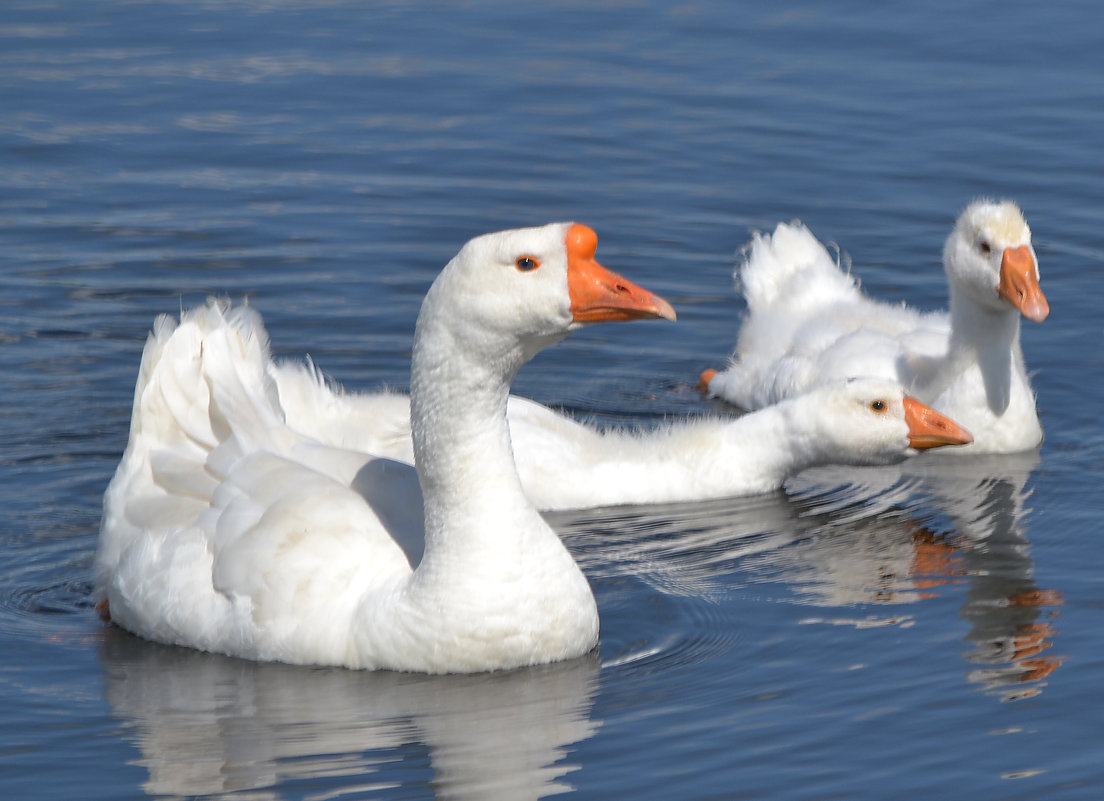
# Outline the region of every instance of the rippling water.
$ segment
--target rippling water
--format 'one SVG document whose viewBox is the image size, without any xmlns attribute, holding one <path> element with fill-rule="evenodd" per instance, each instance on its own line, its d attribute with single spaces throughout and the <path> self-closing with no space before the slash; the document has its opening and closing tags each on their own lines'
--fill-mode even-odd
<svg viewBox="0 0 1104 801">
<path fill-rule="evenodd" d="M 1104 780 L 1098 682 L 1104 673 L 1097 546 L 1101 521 L 1104 246 L 1100 131 L 1104 128 L 1104 13 L 1087 0 L 1037 6 L 939 0 L 909 8 L 859 3 L 512 3 L 9 2 L 0 16 L 0 452 L 7 490 L 0 533 L 0 795 L 6 798 L 534 798 L 568 791 L 585 798 L 1095 799 Z M 620 508 L 550 516 L 593 583 L 603 621 L 599 653 L 570 663 L 482 676 L 432 677 L 260 665 L 146 643 L 98 622 L 87 601 L 102 493 L 124 446 L 141 343 L 154 318 L 216 295 L 246 297 L 263 312 L 278 354 L 309 354 L 350 388 L 405 387 L 414 316 L 433 275 L 468 237 L 490 230 L 574 218 L 599 231 L 601 261 L 671 299 L 681 320 L 587 329 L 541 355 L 520 374 L 514 390 L 599 422 L 648 424 L 668 416 L 719 412 L 691 388 L 701 368 L 724 362 L 744 310 L 730 283 L 734 256 L 754 229 L 798 217 L 846 252 L 869 292 L 934 308 L 945 303 L 940 247 L 960 207 L 981 194 L 1016 198 L 1031 222 L 1052 316 L 1022 331 L 1047 438 L 1040 452 L 995 460 L 927 455 L 893 470 L 817 469 L 792 480 L 784 493 L 703 504 Z"/>
</svg>

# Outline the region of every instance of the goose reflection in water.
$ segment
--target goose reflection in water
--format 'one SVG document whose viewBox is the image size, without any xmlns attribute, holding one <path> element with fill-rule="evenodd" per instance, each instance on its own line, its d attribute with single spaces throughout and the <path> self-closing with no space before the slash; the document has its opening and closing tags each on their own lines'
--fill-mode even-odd
<svg viewBox="0 0 1104 801">
<path fill-rule="evenodd" d="M 308 779 L 323 798 L 370 794 L 422 780 L 439 797 L 463 799 L 535 799 L 572 789 L 565 777 L 575 768 L 569 761 L 573 745 L 592 737 L 600 725 L 590 718 L 599 667 L 597 654 L 540 667 L 480 674 L 436 676 L 383 671 L 373 672 L 253 662 L 150 643 L 113 628 L 105 630 L 101 655 L 110 706 L 130 726 L 149 778 L 143 789 L 153 796 L 215 796 L 250 790 L 249 799 L 283 797 L 274 787 Z"/>
<path fill-rule="evenodd" d="M 939 507 L 951 518 L 953 537 L 947 536 L 939 544 L 942 554 L 932 565 L 947 564 L 953 567 L 949 574 L 966 578 L 966 599 L 959 613 L 972 627 L 966 638 L 975 647 L 965 655 L 968 661 L 979 666 L 968 673 L 968 678 L 994 691 L 1007 701 L 1036 695 L 1043 685 L 1039 683 L 1062 664 L 1062 656 L 1043 654 L 1052 647 L 1057 630 L 1054 625 L 1064 598 L 1057 590 L 1038 587 L 1033 578 L 1034 566 L 1025 529 L 1026 503 L 1031 492 L 1025 488 L 1039 455 L 1032 453 L 964 460 L 933 460 L 921 480 Z"/>
<path fill-rule="evenodd" d="M 604 574 L 634 577 L 665 593 L 717 600 L 732 591 L 733 582 L 783 582 L 802 604 L 840 611 L 805 618 L 804 623 L 867 627 L 913 625 L 912 613 L 884 614 L 870 610 L 914 604 L 954 591 L 964 596 L 959 615 L 969 623 L 966 680 L 1008 701 L 1039 694 L 1046 678 L 1062 664 L 1062 657 L 1045 653 L 1052 648 L 1062 593 L 1036 585 L 1025 524 L 1028 480 L 1039 455 L 1030 453 L 989 457 L 931 454 L 890 469 L 820 468 L 791 479 L 784 492 L 705 504 L 615 508 L 549 515 L 589 576 Z M 843 611 L 864 608 L 863 617 Z"/>
</svg>

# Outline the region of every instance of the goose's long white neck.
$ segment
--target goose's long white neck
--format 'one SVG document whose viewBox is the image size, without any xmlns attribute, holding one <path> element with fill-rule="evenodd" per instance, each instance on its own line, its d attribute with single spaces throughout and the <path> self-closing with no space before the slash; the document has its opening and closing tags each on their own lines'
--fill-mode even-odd
<svg viewBox="0 0 1104 801">
<path fill-rule="evenodd" d="M 1020 345 L 1020 314 L 1014 309 L 994 309 L 977 303 L 952 286 L 950 305 L 951 333 L 946 363 L 936 383 L 922 399 L 932 402 L 970 366 L 976 363 L 980 369 L 989 407 L 997 415 L 1002 414 L 1009 401 L 1014 371 L 1023 372 Z"/>
<path fill-rule="evenodd" d="M 411 413 L 414 456 L 426 504 L 427 522 L 427 543 L 439 534 L 449 517 L 475 512 L 490 499 L 499 509 L 523 506 L 524 497 L 514 464 L 505 412 L 510 382 L 518 368 L 516 354 L 507 354 L 496 360 L 469 358 L 465 347 L 446 322 L 423 316 L 419 321 L 412 362 L 411 391 Z"/>
<path fill-rule="evenodd" d="M 597 607 L 587 581 L 560 540 L 524 494 L 515 468 L 506 416 L 509 382 L 531 354 L 515 335 L 467 326 L 432 302 L 432 289 L 419 317 L 412 360 L 411 417 L 415 461 L 422 489 L 425 514 L 425 553 L 402 595 L 410 611 L 403 620 L 412 623 L 411 636 L 426 642 L 436 657 L 450 651 L 450 669 L 482 669 L 540 663 L 579 655 L 595 645 L 598 629 Z M 433 630 L 444 632 L 433 642 Z"/>
<path fill-rule="evenodd" d="M 808 402 L 806 396 L 798 396 L 739 418 L 728 426 L 725 434 L 729 441 L 729 452 L 732 452 L 732 444 L 737 443 L 754 461 L 754 473 L 745 479 L 745 491 L 752 489 L 768 490 L 780 487 L 785 478 L 809 467 L 825 463 L 837 457 L 826 444 L 827 440 L 817 430 L 816 421 L 802 409 Z"/>
<path fill-rule="evenodd" d="M 615 430 L 601 431 L 578 427 L 574 434 L 586 457 L 567 450 L 566 463 L 559 465 L 553 451 L 525 466 L 528 492 L 542 509 L 566 509 L 592 506 L 701 500 L 777 489 L 788 475 L 833 458 L 802 410 L 803 399 L 787 400 L 736 419 L 702 419 L 645 432 Z"/>
<path fill-rule="evenodd" d="M 801 411 L 806 399 L 801 397 L 786 400 L 732 420 L 701 421 L 674 427 L 665 436 L 666 459 L 681 463 L 687 475 L 688 485 L 681 494 L 675 494 L 668 500 L 683 500 L 691 498 L 710 498 L 773 490 L 779 488 L 787 476 L 828 460 L 815 424 Z"/>
</svg>

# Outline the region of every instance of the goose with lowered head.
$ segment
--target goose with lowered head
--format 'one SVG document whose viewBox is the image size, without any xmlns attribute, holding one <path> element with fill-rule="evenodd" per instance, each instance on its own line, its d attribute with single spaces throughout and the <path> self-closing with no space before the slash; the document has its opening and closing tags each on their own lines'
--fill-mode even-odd
<svg viewBox="0 0 1104 801">
<path fill-rule="evenodd" d="M 525 491 L 538 508 L 552 510 L 634 503 L 657 503 L 710 499 L 777 490 L 786 478 L 809 467 L 828 464 L 879 466 L 898 462 L 925 449 L 970 443 L 970 434 L 948 418 L 905 394 L 896 382 L 877 379 L 857 379 L 819 387 L 756 412 L 733 418 L 684 420 L 643 431 L 594 429 L 534 403 L 512 398 L 509 417 L 516 461 Z"/>
<path fill-rule="evenodd" d="M 731 364 L 725 371 L 706 370 L 700 384 L 707 393 L 748 409 L 757 409 L 820 384 L 858 376 L 875 376 L 898 380 L 909 392 L 971 430 L 975 442 L 963 451 L 987 453 L 1017 452 L 1038 446 L 1043 435 L 1020 345 L 1020 316 L 1041 323 L 1050 311 L 1040 286 L 1037 260 L 1028 226 L 1018 206 L 1010 201 L 975 200 L 962 212 L 945 244 L 943 258 L 950 289 L 950 312 L 922 312 L 900 304 L 885 303 L 865 296 L 852 276 L 842 271 L 823 246 L 802 223 L 779 224 L 772 235 L 755 235 L 738 276 L 748 307 Z"/>
<path fill-rule="evenodd" d="M 162 316 L 147 342 L 138 376 L 129 443 L 106 493 L 95 567 L 97 606 L 103 616 L 144 638 L 252 659 L 431 672 L 468 672 L 548 662 L 582 655 L 595 645 L 599 628 L 595 603 L 587 581 L 561 542 L 523 494 L 512 456 L 506 418 L 508 387 L 517 370 L 537 352 L 587 322 L 676 316 L 668 303 L 608 271 L 594 260 L 596 235 L 585 226 L 563 223 L 480 236 L 467 243 L 442 271 L 426 294 L 416 327 L 411 368 L 412 441 L 417 480 L 409 466 L 321 442 L 287 425 L 269 367 L 267 336 L 255 311 L 210 304 L 185 314 L 179 325 Z M 412 523 L 406 509 L 424 504 L 424 518 Z"/>
<path fill-rule="evenodd" d="M 630 504 L 694 501 L 771 491 L 780 488 L 786 478 L 810 467 L 827 464 L 882 465 L 898 462 L 929 448 L 968 444 L 972 435 L 953 421 L 905 394 L 898 382 L 881 379 L 855 379 L 822 386 L 763 409 L 737 417 L 701 418 L 676 421 L 648 430 L 598 429 L 533 401 L 513 395 L 509 398 L 507 413 L 514 458 L 525 494 L 538 508 L 546 511 Z M 394 393 L 348 393 L 319 379 L 315 372 L 284 363 L 272 366 L 289 424 L 325 441 L 340 442 L 406 463 L 413 463 L 407 397 Z"/>
</svg>

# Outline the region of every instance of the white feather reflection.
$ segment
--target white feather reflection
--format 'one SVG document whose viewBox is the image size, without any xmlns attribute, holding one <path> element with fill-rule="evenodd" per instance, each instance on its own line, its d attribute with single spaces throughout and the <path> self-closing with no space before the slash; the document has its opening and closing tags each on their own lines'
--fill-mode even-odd
<svg viewBox="0 0 1104 801">
<path fill-rule="evenodd" d="M 820 468 L 790 480 L 786 492 L 700 504 L 619 507 L 549 515 L 589 575 L 632 576 L 662 592 L 716 601 L 746 585 L 773 582 L 783 584 L 798 603 L 833 611 L 806 617 L 803 622 L 860 626 L 911 625 L 916 615 L 912 606 L 941 593 L 962 594 L 961 617 L 970 622 L 967 680 L 1008 701 L 1036 694 L 1063 658 L 1041 654 L 1052 646 L 1061 593 L 1036 586 L 1026 530 L 1028 479 L 1039 458 L 1036 453 L 996 457 L 932 454 L 889 468 Z"/>
<path fill-rule="evenodd" d="M 558 664 L 497 673 L 445 676 L 314 668 L 252 662 L 148 643 L 114 628 L 106 630 L 101 655 L 109 702 L 115 714 L 127 722 L 149 777 L 143 788 L 153 796 L 243 797 L 274 800 L 284 796 L 274 788 L 307 779 L 322 798 L 369 794 L 400 786 L 430 786 L 435 797 L 465 799 L 536 799 L 573 789 L 564 777 L 574 769 L 569 760 L 571 745 L 592 737 L 600 724 L 589 719 L 599 671 L 597 654 Z"/>
</svg>

